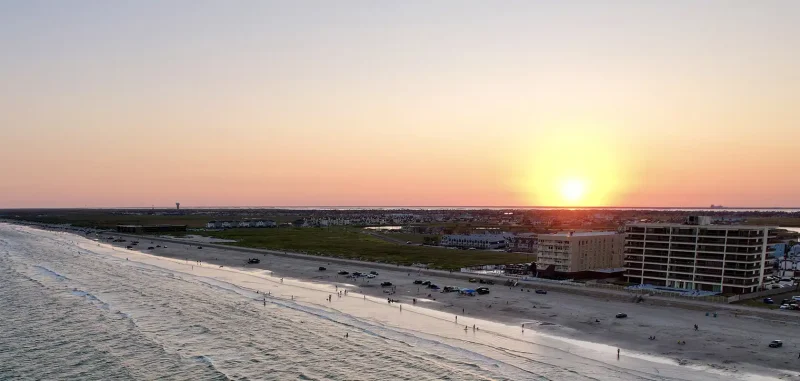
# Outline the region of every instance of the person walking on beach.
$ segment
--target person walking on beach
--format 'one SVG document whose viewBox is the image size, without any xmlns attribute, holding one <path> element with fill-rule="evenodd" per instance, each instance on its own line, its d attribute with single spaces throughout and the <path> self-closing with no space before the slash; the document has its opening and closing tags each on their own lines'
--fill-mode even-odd
<svg viewBox="0 0 800 381">
<path fill-rule="evenodd" d="M 455 321 L 457 324 L 457 314 L 455 317 Z"/>
<path fill-rule="evenodd" d="M 620 350 L 618 347 L 617 352 L 617 357 L 619 360 L 620 354 Z"/>
<path fill-rule="evenodd" d="M 697 331 L 698 331 L 698 327 L 699 328 L 697 324 L 694 324 L 694 330 Z"/>
</svg>

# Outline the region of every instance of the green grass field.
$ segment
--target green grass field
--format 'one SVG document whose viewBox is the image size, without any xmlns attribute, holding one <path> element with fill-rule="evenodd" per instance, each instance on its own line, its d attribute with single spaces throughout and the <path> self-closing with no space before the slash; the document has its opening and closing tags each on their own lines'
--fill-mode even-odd
<svg viewBox="0 0 800 381">
<path fill-rule="evenodd" d="M 303 252 L 310 254 L 394 264 L 409 265 L 416 263 L 424 263 L 438 269 L 458 269 L 465 266 L 493 264 L 521 263 L 526 261 L 526 255 L 474 250 L 453 250 L 440 248 L 393 244 L 363 233 L 357 228 L 346 229 L 342 228 L 278 228 L 276 229 L 235 229 L 213 232 L 206 232 L 202 234 L 218 238 L 237 240 L 236 246 Z"/>
<path fill-rule="evenodd" d="M 218 216 L 207 214 L 162 215 L 152 214 L 147 214 L 147 211 L 143 211 L 139 214 L 117 214 L 106 211 L 98 210 L 79 209 L 71 210 L 64 210 L 51 210 L 40 212 L 30 210 L 18 211 L 6 211 L 1 215 L 6 218 L 53 224 L 63 224 L 68 223 L 78 227 L 114 228 L 117 224 L 151 225 L 165 224 L 186 225 L 190 228 L 203 228 L 209 220 L 240 220 L 244 218 L 237 216 Z M 294 217 L 265 214 L 258 216 L 248 216 L 249 219 L 269 219 L 279 222 L 287 222 L 294 221 Z"/>
<path fill-rule="evenodd" d="M 383 233 L 386 237 L 396 239 L 402 241 L 408 241 L 419 244 L 423 243 L 425 237 L 437 237 L 436 235 L 428 234 L 399 233 Z"/>
</svg>

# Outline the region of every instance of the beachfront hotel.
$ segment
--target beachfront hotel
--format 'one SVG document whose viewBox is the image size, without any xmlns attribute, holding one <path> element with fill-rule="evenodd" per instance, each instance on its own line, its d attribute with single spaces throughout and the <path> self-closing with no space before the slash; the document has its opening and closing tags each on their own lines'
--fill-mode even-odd
<svg viewBox="0 0 800 381">
<path fill-rule="evenodd" d="M 623 261 L 624 234 L 614 231 L 599 231 L 597 232 L 569 232 L 550 234 L 539 234 L 537 250 L 537 268 L 542 269 L 554 265 L 557 272 L 573 273 L 577 272 L 604 269 L 618 268 L 622 267 Z"/>
<path fill-rule="evenodd" d="M 774 228 L 759 226 L 727 225 L 710 225 L 710 218 L 691 216 L 685 224 L 671 223 L 636 223 L 626 225 L 625 259 L 626 277 L 630 283 L 643 284 L 689 290 L 696 290 L 738 294 L 760 291 L 764 283 L 765 269 L 772 257 L 771 240 L 775 238 Z"/>
</svg>

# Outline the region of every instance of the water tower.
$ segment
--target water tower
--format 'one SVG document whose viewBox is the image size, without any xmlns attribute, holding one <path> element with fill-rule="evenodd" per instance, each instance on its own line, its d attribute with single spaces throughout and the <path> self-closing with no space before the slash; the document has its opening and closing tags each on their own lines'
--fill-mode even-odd
<svg viewBox="0 0 800 381">
<path fill-rule="evenodd" d="M 175 203 L 176 205 L 177 210 L 180 210 L 180 203 L 178 202 Z"/>
</svg>

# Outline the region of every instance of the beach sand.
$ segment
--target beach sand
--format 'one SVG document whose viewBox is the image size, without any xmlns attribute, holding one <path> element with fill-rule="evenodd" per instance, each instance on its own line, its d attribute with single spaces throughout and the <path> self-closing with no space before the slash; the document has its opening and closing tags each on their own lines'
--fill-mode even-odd
<svg viewBox="0 0 800 381">
<path fill-rule="evenodd" d="M 748 371 L 789 379 L 799 379 L 800 363 L 800 314 L 784 311 L 785 315 L 769 315 L 781 318 L 770 318 L 744 309 L 737 312 L 720 309 L 715 319 L 710 310 L 678 308 L 648 303 L 635 303 L 617 298 L 600 298 L 550 290 L 546 295 L 538 295 L 530 289 L 512 288 L 498 284 L 489 286 L 491 294 L 471 297 L 454 293 L 440 293 L 412 283 L 416 279 L 430 280 L 441 287 L 448 286 L 475 288 L 483 285 L 443 276 L 425 276 L 402 270 L 387 270 L 370 263 L 349 261 L 347 266 L 322 257 L 301 259 L 271 254 L 257 254 L 241 251 L 236 248 L 223 249 L 205 246 L 196 248 L 203 243 L 183 244 L 163 241 L 157 238 L 141 237 L 137 249 L 150 254 L 182 260 L 197 261 L 211 265 L 268 270 L 275 276 L 336 285 L 340 289 L 347 289 L 351 296 L 355 293 L 376 297 L 397 299 L 408 307 L 416 297 L 418 306 L 440 311 L 462 319 L 482 319 L 506 323 L 544 334 L 606 345 L 611 348 L 664 358 L 675 364 L 723 370 L 729 372 Z M 339 270 L 367 272 L 376 270 L 381 274 L 375 279 L 349 279 L 336 274 Z M 768 348 L 768 343 L 775 339 L 784 340 L 784 346 L 778 349 Z M 262 261 L 256 265 L 246 265 L 247 259 L 255 257 Z M 617 312 L 628 313 L 628 319 L 618 319 L 614 317 Z M 390 288 L 381 287 L 380 283 L 387 281 L 394 285 Z M 150 250 L 142 250 L 155 245 L 169 246 Z M 327 267 L 327 271 L 318 271 L 319 266 Z M 679 345 L 677 341 L 685 341 L 686 345 Z M 695 332 L 694 323 L 700 327 Z M 116 244 L 123 247 L 129 243 Z"/>
</svg>

